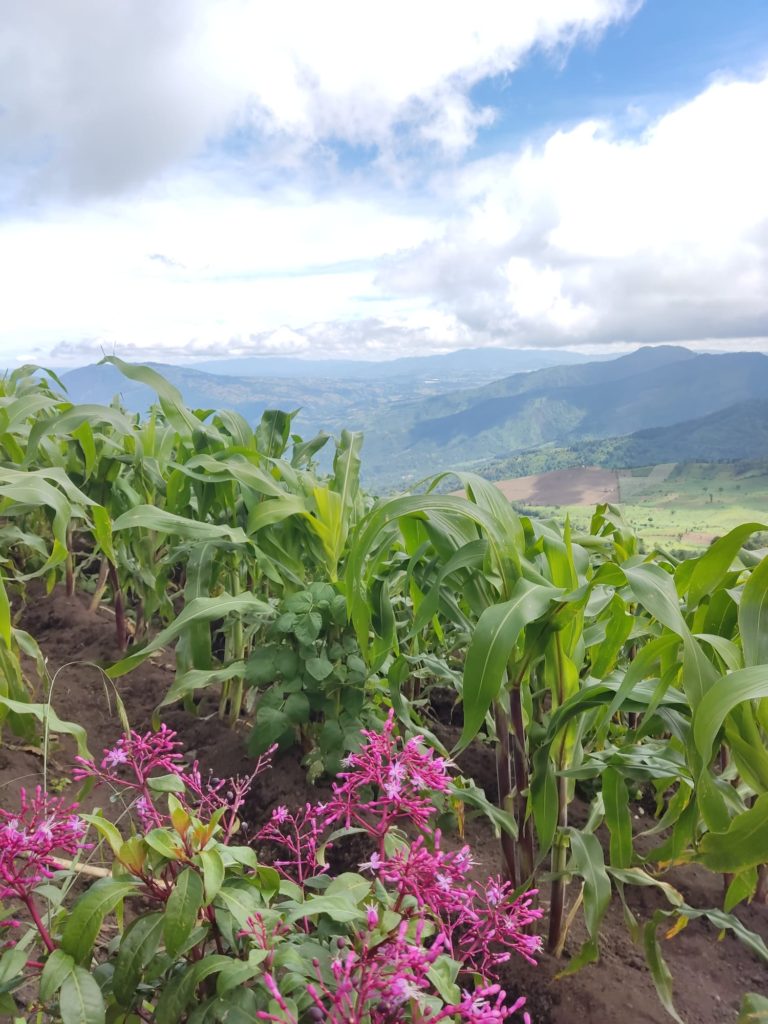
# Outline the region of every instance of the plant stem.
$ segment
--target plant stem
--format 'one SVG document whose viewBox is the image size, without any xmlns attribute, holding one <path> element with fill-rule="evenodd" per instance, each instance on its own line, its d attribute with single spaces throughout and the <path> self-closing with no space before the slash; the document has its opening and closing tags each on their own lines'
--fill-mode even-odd
<svg viewBox="0 0 768 1024">
<path fill-rule="evenodd" d="M 496 743 L 496 766 L 498 797 L 498 806 L 514 816 L 514 809 L 509 734 L 509 718 L 502 704 L 497 701 L 493 703 L 497 738 Z M 501 847 L 505 874 L 516 889 L 520 884 L 520 871 L 518 861 L 516 840 L 502 829 L 501 838 Z"/>
<path fill-rule="evenodd" d="M 116 640 L 118 648 L 122 651 L 126 650 L 128 643 L 128 632 L 125 614 L 125 610 L 123 597 L 118 578 L 116 567 L 110 564 L 109 569 L 109 579 L 112 586 L 115 616 L 116 632 Z"/>
<path fill-rule="evenodd" d="M 527 801 L 529 789 L 529 774 L 522 704 L 521 683 L 518 677 L 510 692 L 510 714 L 515 790 L 516 815 L 518 828 L 518 841 L 520 860 L 521 883 L 532 878 L 534 871 L 534 841 L 531 818 L 527 814 Z"/>
<path fill-rule="evenodd" d="M 562 774 L 558 774 L 557 781 L 558 814 L 557 825 L 558 829 L 551 853 L 551 870 L 554 877 L 551 885 L 550 898 L 550 912 L 548 936 L 548 949 L 551 954 L 564 945 L 564 916 L 566 885 L 564 874 L 567 858 L 568 843 L 564 832 L 568 824 L 568 781 Z M 564 670 L 561 632 L 555 635 L 555 644 L 557 703 L 558 708 L 564 703 L 566 684 Z M 561 773 L 567 766 L 567 733 L 564 729 L 560 735 L 556 758 L 556 770 Z"/>
<path fill-rule="evenodd" d="M 89 606 L 89 611 L 94 614 L 97 611 L 106 588 L 109 568 L 109 562 L 107 558 L 103 557 L 100 564 L 99 574 L 96 587 Z"/>
<path fill-rule="evenodd" d="M 32 896 L 30 894 L 24 901 L 38 931 L 42 940 L 49 952 L 53 952 L 56 948 L 46 927 L 43 922 L 36 904 Z"/>
<path fill-rule="evenodd" d="M 74 596 L 75 590 L 74 567 L 74 560 L 72 548 L 72 530 L 71 526 L 67 528 L 66 536 L 67 552 L 65 565 L 66 577 L 66 595 L 70 598 Z"/>
<path fill-rule="evenodd" d="M 243 697 L 243 678 L 239 676 L 232 680 L 229 690 L 229 705 L 228 724 L 233 727 L 239 718 Z M 238 614 L 234 621 L 232 629 L 231 656 L 232 660 L 237 661 L 243 660 L 244 654 L 244 633 L 242 619 Z M 231 586 L 232 594 L 237 596 L 241 591 L 241 581 L 239 568 L 235 567 L 231 575 Z"/>
<path fill-rule="evenodd" d="M 551 953 L 555 953 L 558 949 L 562 950 L 564 936 L 564 917 L 566 886 L 564 875 L 567 858 L 568 843 L 563 831 L 567 827 L 568 819 L 567 780 L 563 777 L 557 779 L 558 791 L 558 828 L 551 854 L 551 868 L 554 878 L 551 885 L 550 902 L 550 912 L 547 949 Z"/>
<path fill-rule="evenodd" d="M 768 864 L 763 864 L 758 867 L 758 880 L 754 898 L 756 903 L 765 905 L 768 904 Z"/>
</svg>

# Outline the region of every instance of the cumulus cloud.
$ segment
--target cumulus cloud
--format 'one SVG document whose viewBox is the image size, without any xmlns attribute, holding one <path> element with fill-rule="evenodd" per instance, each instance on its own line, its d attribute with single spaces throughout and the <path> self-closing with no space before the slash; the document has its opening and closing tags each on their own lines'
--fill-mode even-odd
<svg viewBox="0 0 768 1024">
<path fill-rule="evenodd" d="M 768 118 L 768 76 L 756 81 L 720 81 L 649 126 L 639 138 L 615 137 L 609 123 L 587 122 L 552 135 L 542 146 L 465 165 L 454 175 L 440 179 L 438 190 L 453 199 L 457 211 L 441 237 L 389 260 L 378 276 L 382 287 L 402 295 L 426 295 L 478 335 L 507 343 L 583 344 L 764 337 L 768 331 L 768 144 L 762 127 Z"/>
<path fill-rule="evenodd" d="M 0 146 L 11 164 L 20 167 L 33 194 L 64 187 L 79 195 L 106 194 L 136 186 L 201 153 L 209 141 L 235 136 L 239 143 L 252 138 L 279 163 L 326 139 L 376 146 L 385 157 L 402 142 L 427 141 L 455 155 L 471 144 L 479 126 L 489 123 L 493 112 L 473 107 L 468 92 L 482 77 L 512 71 L 533 47 L 564 48 L 583 36 L 593 36 L 636 10 L 640 0 L 517 0 L 476 0 L 471 5 L 458 0 L 392 0 L 386 5 L 346 0 L 290 0 L 268 5 L 252 0 L 68 0 L 37 0 L 5 6 L 0 41 Z"/>
</svg>

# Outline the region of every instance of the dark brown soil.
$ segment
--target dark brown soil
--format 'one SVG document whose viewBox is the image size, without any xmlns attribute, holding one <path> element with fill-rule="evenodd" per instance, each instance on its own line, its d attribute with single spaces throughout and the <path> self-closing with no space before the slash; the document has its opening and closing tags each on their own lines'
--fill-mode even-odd
<svg viewBox="0 0 768 1024">
<path fill-rule="evenodd" d="M 572 976 L 556 979 L 585 937 L 579 925 L 575 925 L 562 962 L 544 956 L 536 969 L 515 961 L 503 981 L 510 991 L 527 994 L 534 1024 L 666 1024 L 671 1020 L 659 1003 L 640 949 L 631 942 L 618 901 L 610 908 L 601 937 L 601 961 Z M 121 729 L 101 669 L 115 660 L 114 622 L 106 608 L 92 615 L 79 598 L 68 600 L 59 590 L 50 597 L 37 597 L 24 612 L 21 625 L 39 641 L 54 680 L 53 704 L 60 717 L 80 722 L 87 730 L 90 749 L 96 754 L 115 740 Z M 768 992 L 768 968 L 729 934 L 722 937 L 706 922 L 694 921 L 671 940 L 662 939 L 663 952 L 673 975 L 676 1008 L 686 1024 L 735 1024 L 744 991 Z M 218 777 L 248 772 L 252 763 L 244 749 L 245 732 L 233 732 L 219 722 L 212 701 L 203 700 L 196 716 L 181 709 L 171 709 L 162 717 L 181 734 L 190 760 L 195 757 Z M 296 755 L 279 756 L 272 770 L 257 780 L 248 809 L 251 830 L 278 804 L 297 805 L 320 797 L 319 789 L 309 786 Z M 160 654 L 116 683 L 134 729 L 149 729 L 154 709 L 173 679 L 173 655 Z M 6 733 L 0 751 L 0 802 L 5 808 L 17 804 L 19 785 L 32 787 L 42 780 L 42 757 L 35 748 L 19 743 Z M 666 878 L 683 893 L 688 903 L 697 907 L 716 907 L 721 897 L 720 879 L 691 866 L 671 872 Z M 467 836 L 486 875 L 499 871 L 497 843 L 483 818 L 467 821 Z M 494 797 L 494 762 L 490 751 L 476 745 L 462 757 L 461 767 Z M 65 783 L 75 750 L 67 739 L 52 748 L 49 763 L 49 783 L 75 798 L 75 790 Z M 635 916 L 644 920 L 665 903 L 653 889 L 636 889 L 629 893 Z M 746 926 L 768 939 L 768 907 L 748 906 L 737 911 Z M 632 808 L 642 828 L 642 807 Z M 90 806 L 97 802 L 98 794 L 87 798 Z"/>
</svg>

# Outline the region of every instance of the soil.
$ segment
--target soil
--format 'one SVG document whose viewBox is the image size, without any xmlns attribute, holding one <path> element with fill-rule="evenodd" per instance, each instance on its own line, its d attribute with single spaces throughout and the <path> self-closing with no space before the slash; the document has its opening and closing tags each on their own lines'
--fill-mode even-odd
<svg viewBox="0 0 768 1024">
<path fill-rule="evenodd" d="M 567 505 L 580 505 L 593 506 L 604 502 L 619 503 L 619 477 L 615 471 L 596 467 L 585 467 L 578 469 L 568 469 L 504 480 L 496 481 L 495 485 L 509 501 L 538 506 Z"/>
<path fill-rule="evenodd" d="M 536 969 L 514 961 L 502 981 L 513 994 L 526 994 L 534 1024 L 668 1024 L 670 1019 L 658 1000 L 641 950 L 631 942 L 618 901 L 613 902 L 601 933 L 601 960 L 576 974 L 557 979 L 585 938 L 579 924 L 574 926 L 562 961 L 543 955 Z M 94 615 L 79 597 L 69 599 L 59 590 L 49 597 L 37 596 L 24 611 L 20 625 L 36 638 L 47 659 L 54 682 L 52 702 L 60 717 L 80 722 L 87 730 L 90 750 L 96 754 L 113 744 L 121 729 L 101 670 L 115 660 L 114 621 L 106 607 Z M 736 1024 L 740 1000 L 747 990 L 768 995 L 768 968 L 728 933 L 723 937 L 705 921 L 693 921 L 672 939 L 662 939 L 663 952 L 673 976 L 675 1006 L 685 1024 Z M 233 732 L 218 721 L 212 701 L 203 699 L 195 716 L 179 708 L 168 709 L 163 719 L 181 734 L 189 759 L 197 758 L 218 777 L 249 772 L 252 763 L 245 750 L 245 730 Z M 248 808 L 248 826 L 253 832 L 277 804 L 296 806 L 322 797 L 322 790 L 308 784 L 297 754 L 278 755 L 271 771 L 257 779 Z M 173 679 L 172 655 L 163 652 L 118 681 L 118 690 L 134 729 L 150 729 L 154 709 Z M 16 741 L 6 733 L 0 751 L 0 803 L 5 807 L 16 806 L 20 784 L 30 788 L 42 781 L 43 758 L 36 748 Z M 716 907 L 722 898 L 721 879 L 688 865 L 665 875 L 694 907 Z M 499 871 L 498 845 L 485 819 L 468 818 L 466 836 L 486 876 Z M 460 767 L 495 798 L 494 756 L 489 749 L 476 744 L 462 756 Z M 50 750 L 48 784 L 74 799 L 77 791 L 66 780 L 75 749 L 66 738 Z M 642 921 L 666 903 L 654 889 L 632 889 L 627 892 L 634 914 Z M 737 910 L 745 925 L 768 939 L 768 907 L 752 905 Z M 451 739 L 450 708 L 443 706 L 435 728 Z M 648 812 L 639 804 L 632 810 L 640 830 Z M 585 813 L 585 805 L 574 806 L 575 820 Z M 89 808 L 99 800 L 93 793 L 86 799 Z"/>
</svg>

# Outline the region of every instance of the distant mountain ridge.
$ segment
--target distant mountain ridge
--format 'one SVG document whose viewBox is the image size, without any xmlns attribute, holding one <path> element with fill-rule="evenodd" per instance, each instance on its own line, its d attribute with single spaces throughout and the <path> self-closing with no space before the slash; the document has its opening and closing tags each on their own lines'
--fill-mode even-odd
<svg viewBox="0 0 768 1024">
<path fill-rule="evenodd" d="M 667 426 L 712 414 L 727 407 L 763 398 L 768 392 L 768 357 L 757 353 L 698 355 L 682 347 L 662 346 L 640 350 L 609 362 L 547 369 L 508 378 L 483 387 L 401 405 L 393 416 L 375 418 L 369 431 L 368 454 L 372 474 L 384 474 L 393 461 L 413 479 L 426 474 L 437 458 L 443 466 L 476 464 L 545 444 L 569 446 L 586 440 L 629 435 L 635 431 Z"/>
<path fill-rule="evenodd" d="M 470 353 L 397 361 L 429 369 L 441 358 L 442 377 L 429 378 L 418 372 L 374 378 L 253 377 L 212 374 L 193 367 L 153 364 L 179 389 L 189 406 L 206 409 L 233 408 L 254 423 L 266 408 L 300 409 L 295 428 L 306 437 L 322 428 L 336 434 L 346 426 L 366 433 L 364 468 L 368 485 L 375 489 L 399 488 L 443 468 L 484 466 L 498 459 L 557 468 L 581 464 L 625 466 L 689 459 L 751 458 L 762 441 L 768 392 L 768 356 L 757 353 L 698 354 L 679 346 L 647 347 L 615 359 L 545 367 L 484 381 L 483 359 L 476 355 L 475 378 L 462 368 Z M 62 376 L 73 401 L 108 403 L 116 393 L 130 410 L 144 410 L 154 401 L 152 391 L 126 379 L 110 364 L 72 370 Z M 496 357 L 487 350 L 477 350 L 490 360 Z"/>
<path fill-rule="evenodd" d="M 379 379 L 418 375 L 427 376 L 455 375 L 460 373 L 481 374 L 492 379 L 514 373 L 531 371 L 550 366 L 590 362 L 590 356 L 556 349 L 511 349 L 496 347 L 486 347 L 425 356 L 406 356 L 388 360 L 320 359 L 308 359 L 298 356 L 264 356 L 218 359 L 192 364 L 192 368 L 203 372 L 229 376 L 300 378 L 347 380 Z"/>
<path fill-rule="evenodd" d="M 645 429 L 626 436 L 579 442 L 566 447 L 546 446 L 491 460 L 477 467 L 477 471 L 490 479 L 501 479 L 585 466 L 597 466 L 616 469 L 640 467 L 662 463 L 768 461 L 768 398 L 740 403 L 703 417 L 663 427 Z"/>
</svg>

